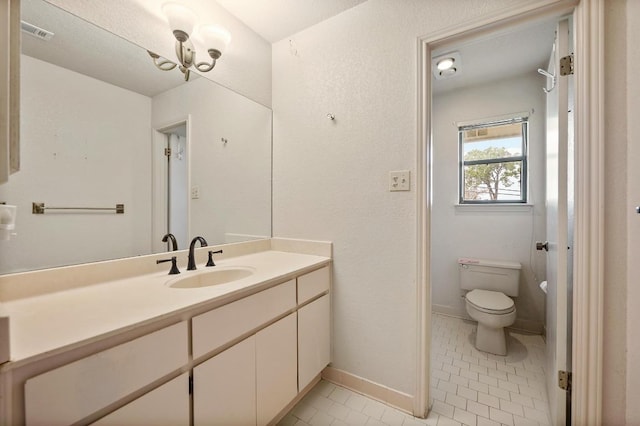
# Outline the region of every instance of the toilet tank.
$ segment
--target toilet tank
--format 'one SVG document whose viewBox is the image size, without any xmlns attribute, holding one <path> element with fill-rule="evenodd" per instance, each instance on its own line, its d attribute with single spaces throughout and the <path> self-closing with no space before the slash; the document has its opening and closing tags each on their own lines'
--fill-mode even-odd
<svg viewBox="0 0 640 426">
<path fill-rule="evenodd" d="M 517 297 L 519 290 L 519 279 L 521 264 L 516 262 L 497 260 L 466 258 L 459 258 L 458 262 L 459 276 L 461 289 L 466 290 L 481 289 L 501 292 L 508 296 Z"/>
</svg>

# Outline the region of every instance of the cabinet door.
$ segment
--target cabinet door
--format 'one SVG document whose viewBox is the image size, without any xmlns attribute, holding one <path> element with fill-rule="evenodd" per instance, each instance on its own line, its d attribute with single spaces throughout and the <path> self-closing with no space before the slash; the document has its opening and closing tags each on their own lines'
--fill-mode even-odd
<svg viewBox="0 0 640 426">
<path fill-rule="evenodd" d="M 239 343 L 194 368 L 193 373 L 193 414 L 195 426 L 208 425 L 256 425 L 256 377 L 255 336 L 251 336 Z"/>
<path fill-rule="evenodd" d="M 148 393 L 92 424 L 96 426 L 119 426 L 123 425 L 134 426 L 156 425 L 161 426 L 189 426 L 189 376 L 186 372 L 180 376 Z"/>
<path fill-rule="evenodd" d="M 265 290 L 197 316 L 193 318 L 193 354 L 194 360 L 226 344 L 244 334 L 263 326 L 284 313 L 295 308 L 296 304 L 296 288 L 295 279 Z"/>
<path fill-rule="evenodd" d="M 188 363 L 188 325 L 184 321 L 84 358 L 34 377 L 27 380 L 24 387 L 26 425 L 31 426 L 44 426 L 73 424 L 148 385 Z"/>
<path fill-rule="evenodd" d="M 330 297 L 328 294 L 299 309 L 298 314 L 298 346 L 299 390 L 302 391 L 313 379 L 318 374 L 330 363 Z"/>
<path fill-rule="evenodd" d="M 256 346 L 257 424 L 261 426 L 267 424 L 297 396 L 297 380 L 296 313 L 293 313 L 258 332 L 256 336 Z"/>
</svg>

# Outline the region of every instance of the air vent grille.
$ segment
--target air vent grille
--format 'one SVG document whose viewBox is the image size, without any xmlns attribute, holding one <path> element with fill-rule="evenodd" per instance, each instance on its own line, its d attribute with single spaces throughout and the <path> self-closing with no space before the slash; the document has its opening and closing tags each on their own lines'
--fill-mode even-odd
<svg viewBox="0 0 640 426">
<path fill-rule="evenodd" d="M 52 39 L 54 35 L 54 33 L 43 29 L 31 24 L 21 20 L 21 27 L 22 31 L 33 36 L 43 40 L 48 41 Z"/>
</svg>

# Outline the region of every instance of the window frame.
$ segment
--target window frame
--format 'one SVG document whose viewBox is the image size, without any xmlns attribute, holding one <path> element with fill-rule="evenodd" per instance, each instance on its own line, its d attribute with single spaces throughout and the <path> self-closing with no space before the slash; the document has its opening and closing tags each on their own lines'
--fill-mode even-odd
<svg viewBox="0 0 640 426">
<path fill-rule="evenodd" d="M 526 204 L 528 201 L 528 166 L 528 116 L 516 116 L 505 120 L 479 122 L 475 124 L 463 125 L 458 125 L 458 138 L 459 152 L 458 175 L 459 180 L 458 193 L 458 201 L 459 205 L 474 205 L 516 204 Z M 508 162 L 521 162 L 520 181 L 520 187 L 521 195 L 520 199 L 514 200 L 468 200 L 464 198 L 465 192 L 464 172 L 465 166 L 469 166 L 481 164 L 507 163 Z M 464 132 L 470 130 L 495 127 L 521 123 L 522 155 L 518 156 L 466 161 L 464 159 Z"/>
</svg>

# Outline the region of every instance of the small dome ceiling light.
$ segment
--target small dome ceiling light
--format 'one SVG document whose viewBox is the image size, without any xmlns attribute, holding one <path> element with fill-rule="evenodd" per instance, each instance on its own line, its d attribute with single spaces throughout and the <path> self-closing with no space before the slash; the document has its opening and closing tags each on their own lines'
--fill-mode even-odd
<svg viewBox="0 0 640 426">
<path fill-rule="evenodd" d="M 461 70 L 461 57 L 459 52 L 455 51 L 435 56 L 432 59 L 432 70 L 436 79 L 443 79 L 452 77 L 459 74 Z"/>
<path fill-rule="evenodd" d="M 455 58 L 448 57 L 442 59 L 437 62 L 437 69 L 442 72 L 443 71 L 448 70 L 452 68 L 455 62 Z"/>
</svg>

